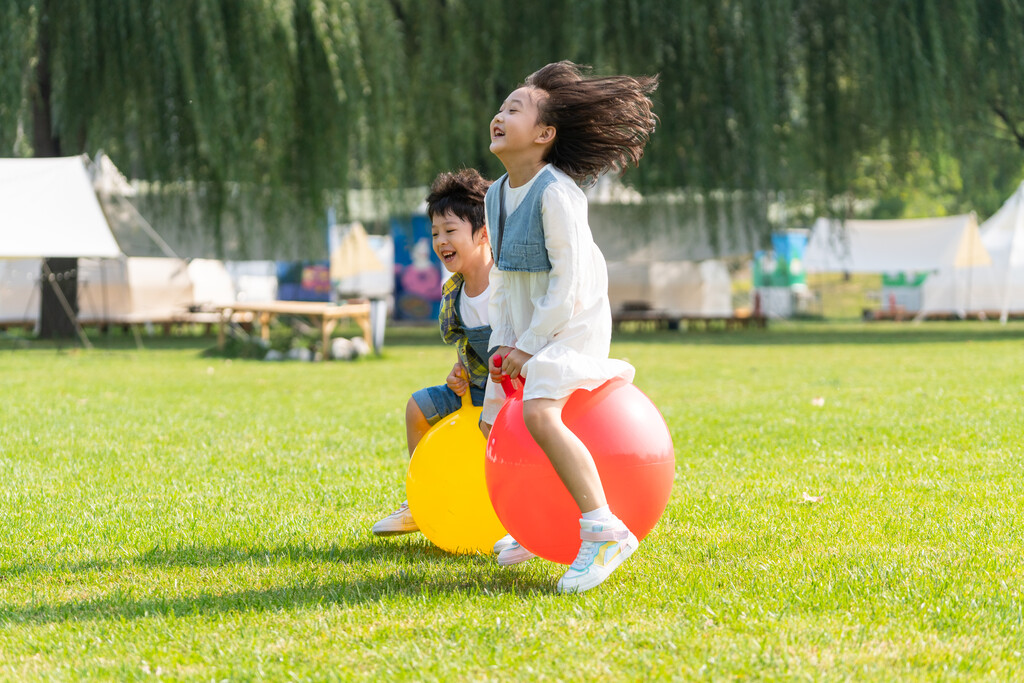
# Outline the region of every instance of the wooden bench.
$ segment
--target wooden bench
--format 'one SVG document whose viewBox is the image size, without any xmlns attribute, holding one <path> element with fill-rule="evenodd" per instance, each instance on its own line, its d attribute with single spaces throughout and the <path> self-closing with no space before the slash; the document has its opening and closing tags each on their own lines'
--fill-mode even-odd
<svg viewBox="0 0 1024 683">
<path fill-rule="evenodd" d="M 643 310 L 627 309 L 613 313 L 613 325 L 618 329 L 624 322 L 635 322 L 652 324 L 656 329 L 679 329 L 684 326 L 688 330 L 695 330 L 699 329 L 708 330 L 719 328 L 724 329 L 767 328 L 767 320 L 765 316 L 752 314 L 727 316 L 701 316 L 685 315 L 650 309 Z"/>
<path fill-rule="evenodd" d="M 244 302 L 215 306 L 220 318 L 218 330 L 218 348 L 223 349 L 226 342 L 226 328 L 232 316 L 241 313 L 250 313 L 259 321 L 261 338 L 268 342 L 270 337 L 270 321 L 278 315 L 291 315 L 307 317 L 319 322 L 322 340 L 322 358 L 328 358 L 330 353 L 330 338 L 339 320 L 344 319 L 354 320 L 361 330 L 368 347 L 374 349 L 371 321 L 371 304 L 367 302 L 350 303 L 338 305 L 314 302 L 284 301 L 269 301 L 265 302 Z"/>
</svg>

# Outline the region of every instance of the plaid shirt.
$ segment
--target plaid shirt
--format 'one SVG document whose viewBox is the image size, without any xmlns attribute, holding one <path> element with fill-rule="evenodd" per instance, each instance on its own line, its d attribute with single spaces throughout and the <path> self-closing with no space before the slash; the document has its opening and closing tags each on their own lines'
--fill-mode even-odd
<svg viewBox="0 0 1024 683">
<path fill-rule="evenodd" d="M 453 273 L 443 286 L 439 318 L 440 329 L 442 338 L 446 344 L 455 345 L 459 360 L 469 373 L 470 377 L 470 383 L 480 388 L 484 388 L 489 373 L 486 363 L 469 344 L 465 329 L 458 308 L 459 297 L 465 278 L 459 273 Z"/>
</svg>

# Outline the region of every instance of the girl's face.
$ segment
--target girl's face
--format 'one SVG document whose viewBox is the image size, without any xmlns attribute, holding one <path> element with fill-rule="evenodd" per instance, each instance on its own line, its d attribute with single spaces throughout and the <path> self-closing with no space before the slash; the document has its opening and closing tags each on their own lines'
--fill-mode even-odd
<svg viewBox="0 0 1024 683">
<path fill-rule="evenodd" d="M 432 220 L 432 243 L 434 251 L 449 272 L 464 272 L 471 269 L 487 258 L 485 253 L 488 249 L 485 227 L 473 234 L 471 222 L 449 211 L 442 215 L 435 215 Z"/>
<path fill-rule="evenodd" d="M 510 93 L 492 120 L 490 126 L 490 151 L 500 158 L 513 153 L 529 149 L 539 142 L 543 143 L 543 134 L 550 126 L 541 125 L 539 121 L 539 101 L 544 92 L 526 85 Z"/>
</svg>

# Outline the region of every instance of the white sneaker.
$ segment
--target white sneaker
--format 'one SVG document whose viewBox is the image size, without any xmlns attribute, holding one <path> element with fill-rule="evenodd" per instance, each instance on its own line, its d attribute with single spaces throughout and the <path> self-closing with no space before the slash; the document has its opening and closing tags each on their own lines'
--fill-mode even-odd
<svg viewBox="0 0 1024 683">
<path fill-rule="evenodd" d="M 393 512 L 383 519 L 374 524 L 371 531 L 378 536 L 390 536 L 410 533 L 419 531 L 419 527 L 414 520 L 408 506 L 408 501 L 402 503 L 398 510 Z"/>
<path fill-rule="evenodd" d="M 625 560 L 635 551 L 639 544 L 638 538 L 619 520 L 595 521 L 580 519 L 582 543 L 578 555 L 567 571 L 559 581 L 556 588 L 558 593 L 579 593 L 598 586 Z"/>
<path fill-rule="evenodd" d="M 516 541 L 509 536 L 506 537 L 511 539 L 511 544 L 506 547 L 499 552 L 497 558 L 497 562 L 499 566 L 509 566 L 521 563 L 529 560 L 535 557 L 535 555 L 523 547 Z"/>
<path fill-rule="evenodd" d="M 512 545 L 516 541 L 510 534 L 506 534 L 505 536 L 500 539 L 494 544 L 493 551 L 496 554 L 500 554 L 504 550 Z"/>
</svg>

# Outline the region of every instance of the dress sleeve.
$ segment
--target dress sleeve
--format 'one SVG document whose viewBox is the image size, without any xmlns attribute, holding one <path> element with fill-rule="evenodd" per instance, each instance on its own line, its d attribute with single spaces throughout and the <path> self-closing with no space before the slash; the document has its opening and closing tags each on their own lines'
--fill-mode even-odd
<svg viewBox="0 0 1024 683">
<path fill-rule="evenodd" d="M 491 334 L 488 347 L 493 351 L 497 346 L 514 346 L 516 340 L 513 329 L 509 322 L 510 318 L 507 308 L 507 296 L 501 271 L 493 264 L 489 273 L 489 286 L 491 293 L 488 304 L 488 321 L 491 327 Z"/>
<path fill-rule="evenodd" d="M 536 300 L 529 327 L 516 342 L 516 347 L 533 356 L 547 345 L 571 318 L 576 304 L 576 296 L 581 270 L 580 210 L 585 211 L 585 207 L 580 207 L 564 189 L 554 182 L 545 190 L 542 206 L 542 218 L 546 250 L 551 266 L 546 293 Z"/>
</svg>

